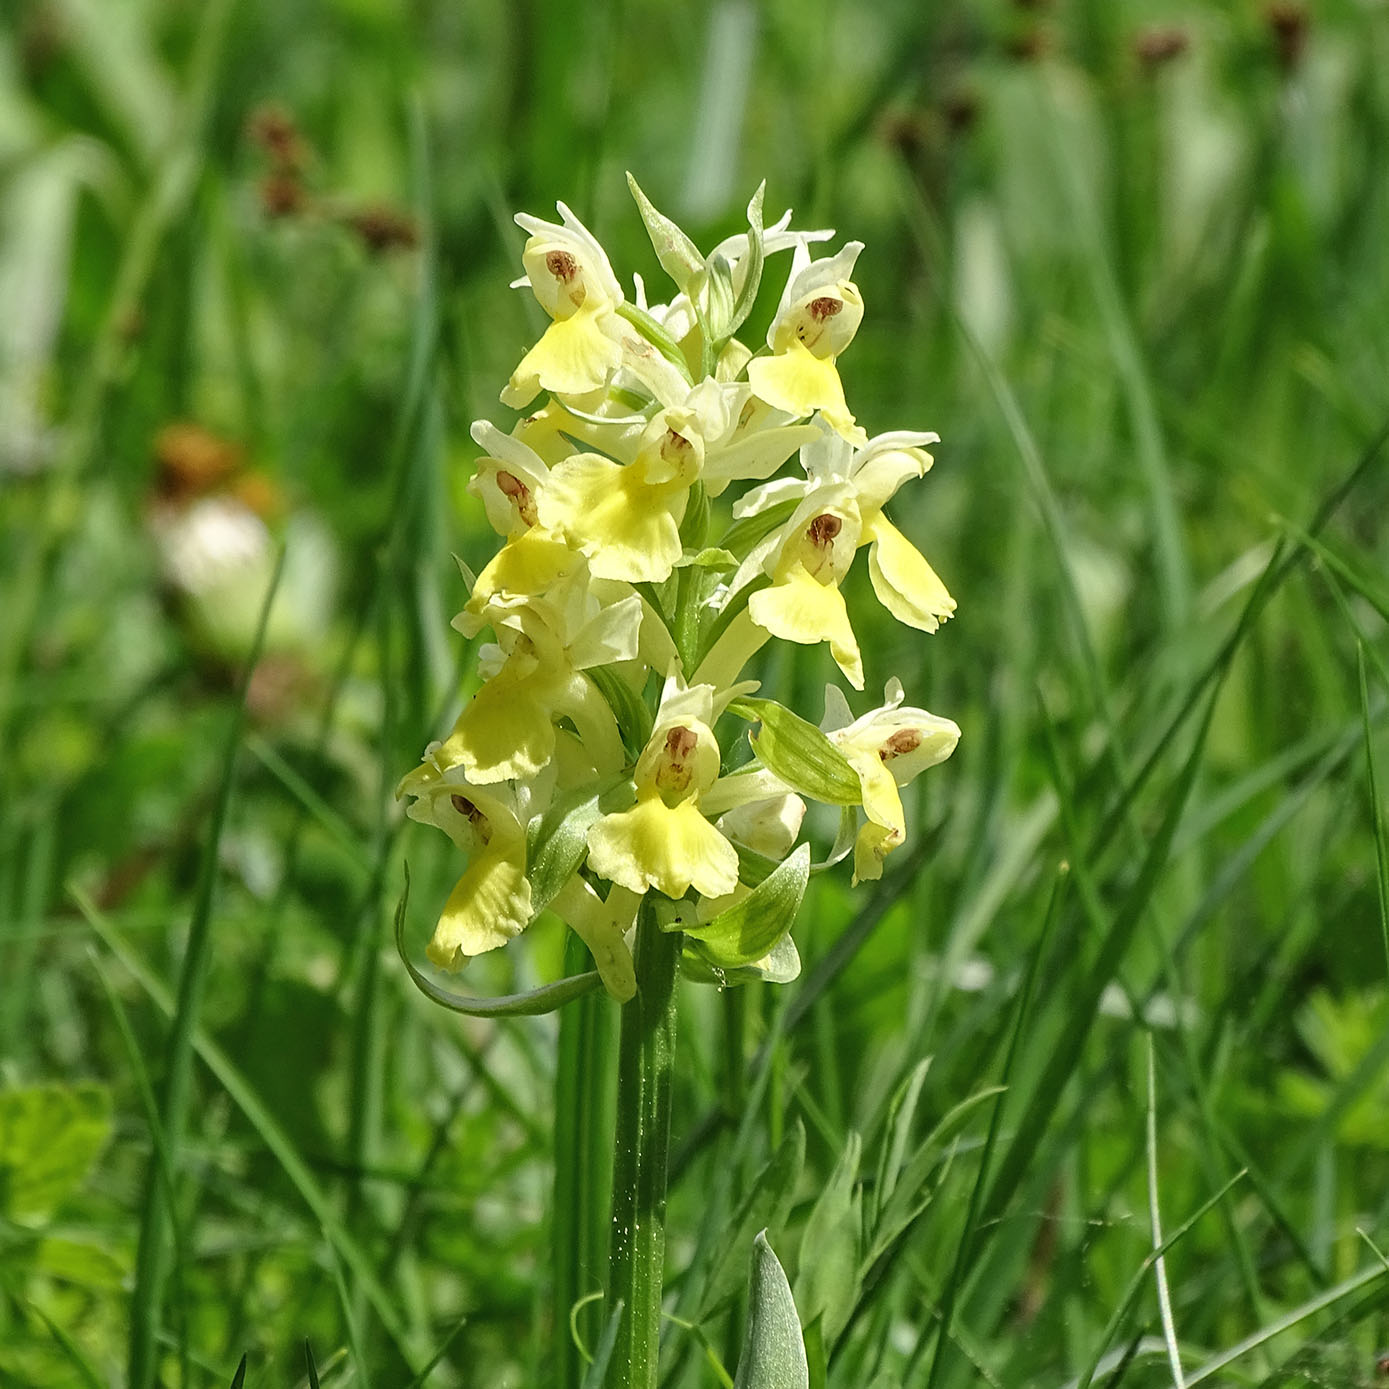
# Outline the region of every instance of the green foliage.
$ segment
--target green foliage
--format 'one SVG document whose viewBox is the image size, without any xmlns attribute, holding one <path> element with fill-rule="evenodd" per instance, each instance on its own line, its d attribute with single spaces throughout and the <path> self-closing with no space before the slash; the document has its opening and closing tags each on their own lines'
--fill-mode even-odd
<svg viewBox="0 0 1389 1389">
<path fill-rule="evenodd" d="M 452 1017 L 421 999 L 390 945 L 404 858 L 416 883 L 400 929 L 414 943 L 457 875 L 456 855 L 401 822 L 392 783 L 471 693 L 443 623 L 466 599 L 451 554 L 479 568 L 496 543 L 468 484 L 469 430 L 540 325 L 528 297 L 505 290 L 522 239 L 508 217 L 564 199 L 654 291 L 661 270 L 623 181 L 626 170 L 706 248 L 762 215 L 742 200 L 766 176 L 765 211 L 860 239 L 865 322 L 842 369 L 862 423 L 939 430 L 929 498 L 888 508 L 959 598 L 959 614 L 929 638 L 877 618 L 864 573 L 847 583 L 872 698 L 891 675 L 964 729 L 958 753 L 918 789 L 885 881 L 849 890 L 846 866 L 810 874 L 792 938 L 797 981 L 681 992 L 662 1376 L 667 1389 L 731 1383 L 757 1296 L 746 1289 L 758 1229 L 788 1258 L 814 1384 L 833 1389 L 1170 1383 L 1148 1215 L 1146 1052 L 1155 1051 L 1156 1186 L 1174 1323 L 1189 1383 L 1374 1383 L 1389 1233 L 1384 984 L 1389 455 L 1371 447 L 1389 411 L 1389 14 L 1375 5 L 907 5 L 538 5 L 44 0 L 6 10 L 0 29 L 0 1097 L 5 1169 L 0 1265 L 0 1380 L 37 1387 L 127 1382 L 143 1211 L 165 1210 L 168 1279 L 142 1303 L 162 1381 L 213 1386 L 301 1382 L 307 1338 L 323 1384 L 433 1385 L 582 1383 L 552 1283 L 580 1299 L 601 1281 L 604 1140 L 554 1104 L 610 1113 L 611 1002 L 590 993 L 556 1017 Z M 158 518 L 196 457 L 228 469 L 215 495 L 260 498 L 266 548 L 232 585 L 176 583 Z M 589 970 L 542 917 L 529 955 L 477 959 L 458 984 L 464 999 L 506 999 Z M 687 581 L 711 591 L 789 511 L 736 521 L 716 496 Z M 784 651 L 763 672 L 764 692 L 814 723 L 833 665 L 823 651 Z M 239 733 L 236 685 L 278 543 L 286 566 Z M 760 342 L 783 261 L 768 256 L 765 283 L 739 333 Z M 580 817 L 538 826 L 537 859 L 570 853 Z M 186 1103 L 168 1103 L 174 1038 L 188 1048 Z M 641 701 L 616 688 L 630 749 L 643 742 Z M 604 1315 L 579 1317 L 588 1353 L 601 1353 Z M 706 651 L 723 629 L 708 621 L 679 639 Z M 817 860 L 834 816 L 805 824 Z M 598 1014 L 561 1044 L 573 1008 Z"/>
</svg>

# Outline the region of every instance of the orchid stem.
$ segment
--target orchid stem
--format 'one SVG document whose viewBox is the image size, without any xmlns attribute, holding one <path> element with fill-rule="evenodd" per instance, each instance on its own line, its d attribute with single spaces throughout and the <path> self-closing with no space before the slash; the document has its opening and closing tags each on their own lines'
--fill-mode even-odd
<svg viewBox="0 0 1389 1389">
<path fill-rule="evenodd" d="M 617 1112 L 613 1177 L 613 1218 L 608 1289 L 608 1307 L 621 1300 L 624 1306 L 608 1383 L 625 1389 L 653 1389 L 657 1386 L 670 1122 L 676 1034 L 676 976 L 681 947 L 681 934 L 662 932 L 648 895 L 638 913 L 635 959 L 638 993 L 622 1008 L 619 1047 Z"/>
</svg>

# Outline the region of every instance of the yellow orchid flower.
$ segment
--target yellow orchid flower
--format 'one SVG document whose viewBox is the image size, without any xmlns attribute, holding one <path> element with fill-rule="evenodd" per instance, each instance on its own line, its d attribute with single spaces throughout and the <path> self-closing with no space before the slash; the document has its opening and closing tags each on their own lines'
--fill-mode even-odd
<svg viewBox="0 0 1389 1389">
<path fill-rule="evenodd" d="M 850 566 L 860 538 L 861 522 L 857 504 L 851 489 L 844 485 L 813 490 L 778 534 L 774 534 L 763 564 L 773 584 L 750 595 L 747 611 L 752 623 L 773 635 L 805 645 L 828 641 L 834 659 L 857 690 L 863 688 L 864 676 L 860 651 L 839 586 Z M 750 566 L 746 562 L 733 584 L 737 588 Z M 759 552 L 755 550 L 751 559 L 754 566 Z"/>
<path fill-rule="evenodd" d="M 957 723 L 919 708 L 901 707 L 905 695 L 900 681 L 895 676 L 886 683 L 883 705 L 854 721 L 843 694 L 834 686 L 826 686 L 826 711 L 822 727 L 859 776 L 866 818 L 855 843 L 853 883 L 881 878 L 884 858 L 904 842 L 907 828 L 899 790 L 922 771 L 947 759 L 954 751 L 961 733 Z"/>
<path fill-rule="evenodd" d="M 863 245 L 852 241 L 833 257 L 812 262 L 803 243 L 797 245 L 790 277 L 768 333 L 767 343 L 772 355 L 754 358 L 747 364 L 748 380 L 754 394 L 771 406 L 799 420 L 818 410 L 827 423 L 850 443 L 866 443 L 866 436 L 848 409 L 834 361 L 854 338 L 863 316 L 863 301 L 849 277 Z"/>
<path fill-rule="evenodd" d="M 497 645 L 484 648 L 479 662 L 486 680 L 461 713 L 446 744 L 449 760 L 463 764 L 471 781 L 485 784 L 533 776 L 555 756 L 555 719 L 567 716 L 579 731 L 600 774 L 618 769 L 625 758 L 613 712 L 583 670 L 635 659 L 644 625 L 642 602 L 634 593 L 605 606 L 583 585 L 573 582 L 558 585 L 544 597 L 521 598 L 495 597 L 481 613 L 464 610 L 454 623 L 469 636 L 487 621 L 498 637 Z"/>
<path fill-rule="evenodd" d="M 448 898 L 426 951 L 431 961 L 444 970 L 459 970 L 473 957 L 505 944 L 524 929 L 531 917 L 531 888 L 526 876 L 526 835 L 513 792 L 504 787 L 480 788 L 468 782 L 461 767 L 449 765 L 444 745 L 432 744 L 422 764 L 402 778 L 395 795 L 412 797 L 406 813 L 414 820 L 439 827 L 469 856 L 469 864 Z"/>
<path fill-rule="evenodd" d="M 623 359 L 616 307 L 623 302 L 623 293 L 600 244 L 563 203 L 558 203 L 561 226 L 519 213 L 515 221 L 530 234 L 521 258 L 526 272 L 515 284 L 529 286 L 552 321 L 550 327 L 521 361 L 501 395 L 503 403 L 518 409 L 525 406 L 543 389 L 562 396 L 582 396 L 604 388 Z"/>
<path fill-rule="evenodd" d="M 668 678 L 653 732 L 635 767 L 636 805 L 629 810 L 603 816 L 588 830 L 588 865 L 593 872 L 633 892 L 644 893 L 652 887 L 671 898 L 679 898 L 692 888 L 702 896 L 717 897 L 733 892 L 738 876 L 738 857 L 731 843 L 699 810 L 700 795 L 718 779 L 720 754 L 713 732 L 714 687 L 700 684 L 686 688 L 677 675 Z"/>
<path fill-rule="evenodd" d="M 691 486 L 699 477 L 704 462 L 704 446 L 693 411 L 678 409 L 659 411 L 644 430 L 634 461 L 625 465 L 592 453 L 579 453 L 554 465 L 538 498 L 540 523 L 584 552 L 595 577 L 633 582 L 660 582 L 669 576 L 683 552 L 679 532 Z"/>
</svg>

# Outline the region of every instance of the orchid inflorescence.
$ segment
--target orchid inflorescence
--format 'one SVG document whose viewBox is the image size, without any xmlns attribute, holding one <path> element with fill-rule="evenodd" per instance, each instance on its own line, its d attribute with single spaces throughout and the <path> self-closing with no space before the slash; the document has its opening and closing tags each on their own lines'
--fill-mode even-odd
<svg viewBox="0 0 1389 1389">
<path fill-rule="evenodd" d="M 624 1001 L 636 988 L 630 941 L 640 902 L 654 891 L 663 928 L 684 931 L 683 971 L 712 982 L 795 977 L 800 963 L 788 933 L 812 869 L 809 843 L 798 845 L 808 798 L 841 808 L 839 833 L 819 869 L 853 852 L 854 881 L 881 877 L 883 861 L 907 836 L 899 788 L 952 753 L 960 733 L 954 722 L 909 706 L 895 677 L 881 706 L 855 720 L 840 689 L 829 685 L 820 728 L 755 692 L 743 669 L 771 637 L 828 648 L 853 688 L 864 688 L 863 660 L 839 585 L 864 545 L 875 595 L 898 620 L 932 633 L 956 608 L 941 579 L 883 512 L 902 483 L 929 470 L 935 433 L 892 432 L 869 439 L 848 408 L 835 364 L 862 321 L 863 302 L 851 278 L 860 242 L 817 260 L 810 249 L 834 233 L 790 229 L 790 213 L 764 229 L 761 188 L 748 206 L 748 229 L 704 254 L 629 181 L 659 261 L 678 291 L 668 304 L 650 304 L 639 276 L 628 300 L 601 246 L 562 202 L 559 225 L 521 214 L 523 277 L 552 321 L 500 394 L 504 404 L 528 412 L 508 434 L 484 419 L 471 427 L 482 454 L 470 486 L 505 543 L 476 578 L 463 567 L 471 595 L 453 625 L 468 638 L 492 630 L 478 662 L 483 682 L 445 738 L 399 784 L 412 818 L 440 827 L 469 857 L 427 947 L 430 960 L 449 971 L 509 941 L 548 908 L 588 945 L 607 991 Z M 755 353 L 734 336 L 753 310 L 767 257 L 791 251 L 790 269 L 763 350 Z M 712 500 L 748 481 L 719 542 L 707 545 Z M 751 725 L 747 744 L 715 731 L 726 718 Z M 773 477 L 797 454 L 796 475 Z"/>
</svg>

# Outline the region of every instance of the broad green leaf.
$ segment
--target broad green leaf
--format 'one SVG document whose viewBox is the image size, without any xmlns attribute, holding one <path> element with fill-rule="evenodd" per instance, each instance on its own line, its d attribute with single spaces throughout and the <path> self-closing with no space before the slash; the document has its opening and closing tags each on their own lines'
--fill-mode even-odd
<svg viewBox="0 0 1389 1389">
<path fill-rule="evenodd" d="M 647 230 L 653 248 L 661 265 L 681 292 L 688 293 L 693 279 L 705 269 L 705 260 L 691 240 L 677 224 L 657 210 L 641 189 L 633 175 L 629 171 L 626 179 Z"/>
<path fill-rule="evenodd" d="M 586 852 L 586 833 L 601 814 L 600 801 L 604 788 L 596 786 L 582 788 L 556 801 L 547 812 L 528 827 L 527 862 L 533 914 L 537 915 L 545 909 L 578 869 Z"/>
<path fill-rule="evenodd" d="M 858 805 L 863 800 L 859 776 L 840 751 L 819 728 L 771 700 L 743 698 L 733 702 L 728 709 L 737 716 L 761 722 L 761 731 L 750 736 L 751 746 L 763 764 L 794 790 L 815 800 L 835 805 Z"/>
<path fill-rule="evenodd" d="M 742 1283 L 754 1241 L 760 1231 L 782 1228 L 789 1211 L 804 1163 L 805 1143 L 804 1127 L 798 1119 L 775 1153 L 757 1177 L 728 1224 L 729 1232 L 714 1256 L 695 1320 L 702 1323 L 715 1314 L 735 1296 Z"/>
<path fill-rule="evenodd" d="M 73 1086 L 41 1085 L 0 1092 L 0 1214 L 19 1224 L 41 1223 L 49 1219 L 83 1181 L 111 1134 L 111 1102 L 108 1088 L 91 1082 Z"/>
<path fill-rule="evenodd" d="M 819 1321 L 827 1347 L 832 1347 L 857 1300 L 859 1255 L 861 1228 L 861 1194 L 858 1188 L 858 1171 L 861 1154 L 861 1138 L 850 1130 L 836 1168 L 811 1211 L 801 1242 L 796 1289 L 797 1303 L 807 1324 Z"/>
<path fill-rule="evenodd" d="M 716 548 L 705 548 L 696 552 L 686 551 L 677 563 L 676 567 L 698 567 L 724 572 L 735 569 L 739 562 L 738 558 L 726 549 Z"/>
<path fill-rule="evenodd" d="M 801 961 L 792 936 L 787 934 L 777 941 L 764 959 L 754 964 L 733 968 L 720 967 L 707 959 L 697 941 L 687 941 L 680 960 L 680 969 L 683 976 L 693 982 L 721 987 L 734 986 L 758 980 L 780 984 L 793 982 L 801 973 Z"/>
<path fill-rule="evenodd" d="M 753 1264 L 749 1287 L 750 1315 L 735 1382 L 735 1389 L 809 1389 L 809 1372 L 797 1310 L 785 1272 L 768 1243 L 765 1230 L 757 1234 L 753 1248 Z"/>
<path fill-rule="evenodd" d="M 719 967 L 732 968 L 751 964 L 767 955 L 775 943 L 791 928 L 804 896 L 809 874 L 810 846 L 804 842 L 780 865 L 745 897 L 704 924 L 685 925 L 685 932 L 699 942 L 706 957 Z"/>
</svg>

